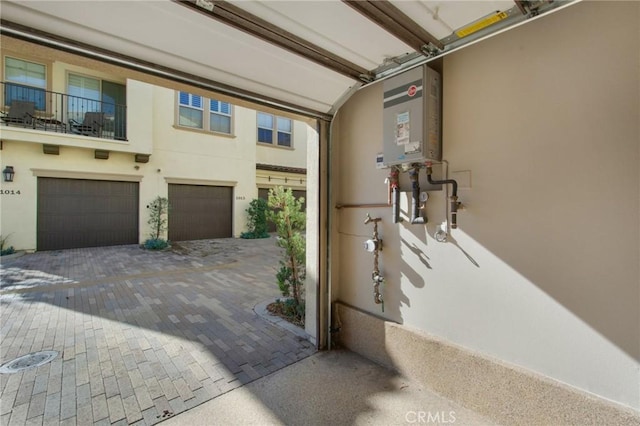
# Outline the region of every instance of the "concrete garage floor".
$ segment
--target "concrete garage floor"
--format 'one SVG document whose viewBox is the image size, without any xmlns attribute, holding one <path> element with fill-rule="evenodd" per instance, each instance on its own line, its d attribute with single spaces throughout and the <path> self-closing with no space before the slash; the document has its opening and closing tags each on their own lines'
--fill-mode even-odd
<svg viewBox="0 0 640 426">
<path fill-rule="evenodd" d="M 491 421 L 442 397 L 399 375 L 348 351 L 337 350 L 318 353 L 249 384 L 225 394 L 164 422 L 162 426 L 197 425 L 388 425 L 424 424 L 491 425 Z"/>
</svg>

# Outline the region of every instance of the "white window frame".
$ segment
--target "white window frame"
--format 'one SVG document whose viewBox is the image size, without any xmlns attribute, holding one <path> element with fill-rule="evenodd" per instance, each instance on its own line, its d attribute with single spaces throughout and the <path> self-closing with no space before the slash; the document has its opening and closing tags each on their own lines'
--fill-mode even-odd
<svg viewBox="0 0 640 426">
<path fill-rule="evenodd" d="M 178 126 L 191 129 L 199 129 L 204 130 L 205 117 L 204 104 L 206 101 L 202 96 L 180 91 L 178 95 L 177 121 L 176 122 Z M 198 111 L 200 115 L 201 126 L 189 125 L 181 122 L 182 114 L 181 116 L 181 111 L 183 108 L 189 110 Z M 183 93 L 187 98 L 187 103 L 183 103 L 182 101 Z M 196 99 L 199 99 L 199 107 L 195 101 Z"/>
<path fill-rule="evenodd" d="M 285 117 L 276 116 L 271 114 L 260 112 L 258 110 L 256 117 L 256 123 L 257 127 L 256 136 L 256 141 L 260 144 L 289 149 L 293 149 L 293 128 L 294 124 L 293 120 Z M 271 141 L 260 140 L 260 129 L 271 131 Z M 271 118 L 271 127 L 260 126 L 260 115 Z M 279 134 L 285 134 L 289 135 L 289 144 L 281 144 L 279 141 Z M 279 126 L 280 121 L 287 121 L 289 124 L 290 130 L 288 131 L 280 129 Z"/>
<path fill-rule="evenodd" d="M 232 134 L 233 116 L 233 105 L 228 102 L 224 102 L 216 99 L 208 99 L 209 113 L 208 117 L 209 119 L 208 127 L 209 131 L 216 133 L 228 134 Z M 211 116 L 217 116 L 229 119 L 229 130 L 230 131 L 226 132 L 219 130 L 212 129 L 212 123 Z M 218 106 L 215 111 L 212 105 L 215 101 Z M 224 112 L 224 105 L 227 105 L 228 112 Z"/>
<path fill-rule="evenodd" d="M 49 85 L 48 76 L 48 68 L 46 64 L 35 61 L 7 55 L 6 54 L 3 58 L 2 70 L 5 84 L 9 84 L 27 87 L 43 91 L 43 99 L 44 105 L 39 105 L 36 101 L 36 109 L 41 110 L 46 110 L 48 83 Z M 44 84 L 41 86 L 30 84 L 26 82 L 11 80 L 7 73 L 8 60 L 20 61 L 25 64 L 34 64 L 43 67 L 44 71 Z M 4 98 L 2 102 L 2 106 L 8 101 Z M 41 106 L 44 108 L 37 108 Z M 5 92 L 7 89 L 5 86 Z"/>
<path fill-rule="evenodd" d="M 219 135 L 230 136 L 234 136 L 234 105 L 228 102 L 223 101 L 194 94 L 184 91 L 176 91 L 176 113 L 175 124 L 177 128 L 188 130 L 201 131 Z M 189 126 L 180 122 L 181 117 L 180 112 L 181 107 L 201 111 L 202 117 L 202 126 Z M 212 123 L 211 116 L 215 115 L 229 118 L 229 131 L 213 130 L 211 128 Z M 188 105 L 181 102 L 181 97 L 182 93 L 188 95 L 189 103 Z M 192 101 L 195 97 L 199 97 L 201 102 L 200 107 L 194 106 Z M 218 107 L 216 111 L 211 107 L 214 102 L 218 102 Z M 228 113 L 223 112 L 223 105 L 228 105 Z"/>
</svg>

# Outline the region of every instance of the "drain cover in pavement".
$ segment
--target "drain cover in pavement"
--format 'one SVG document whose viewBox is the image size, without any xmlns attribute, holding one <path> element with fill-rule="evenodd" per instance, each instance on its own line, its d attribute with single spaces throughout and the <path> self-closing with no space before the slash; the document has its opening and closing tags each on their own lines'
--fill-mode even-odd
<svg viewBox="0 0 640 426">
<path fill-rule="evenodd" d="M 15 359 L 0 366 L 0 373 L 7 374 L 15 373 L 43 365 L 55 359 L 58 355 L 58 351 L 42 351 L 25 355 Z"/>
</svg>

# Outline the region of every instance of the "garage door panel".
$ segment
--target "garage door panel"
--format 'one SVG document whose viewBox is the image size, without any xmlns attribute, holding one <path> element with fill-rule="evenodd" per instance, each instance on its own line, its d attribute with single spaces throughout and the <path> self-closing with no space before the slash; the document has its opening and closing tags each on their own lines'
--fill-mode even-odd
<svg viewBox="0 0 640 426">
<path fill-rule="evenodd" d="M 180 241 L 217 238 L 227 238 L 232 236 L 232 207 L 233 187 L 228 187 L 193 185 L 187 185 L 169 184 L 169 200 L 170 204 L 169 219 L 169 239 L 173 241 Z"/>
<path fill-rule="evenodd" d="M 49 250 L 127 244 L 134 244 L 138 242 L 138 182 L 99 181 L 72 179 L 38 178 L 38 229 L 37 242 L 38 250 Z"/>
</svg>

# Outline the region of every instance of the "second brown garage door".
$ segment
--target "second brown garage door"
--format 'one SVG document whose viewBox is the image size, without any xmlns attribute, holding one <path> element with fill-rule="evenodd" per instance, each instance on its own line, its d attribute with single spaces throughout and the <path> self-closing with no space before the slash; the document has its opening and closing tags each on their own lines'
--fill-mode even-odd
<svg viewBox="0 0 640 426">
<path fill-rule="evenodd" d="M 170 207 L 168 231 L 169 241 L 179 241 L 232 237 L 232 207 L 233 187 L 170 184 L 168 190 Z"/>
</svg>

